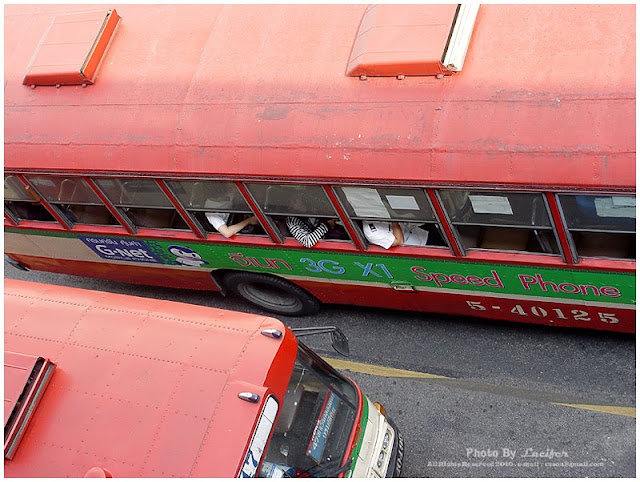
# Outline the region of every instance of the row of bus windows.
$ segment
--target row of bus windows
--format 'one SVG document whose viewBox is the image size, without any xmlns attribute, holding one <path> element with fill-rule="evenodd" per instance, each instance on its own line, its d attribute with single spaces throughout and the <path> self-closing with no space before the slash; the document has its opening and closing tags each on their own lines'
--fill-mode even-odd
<svg viewBox="0 0 640 482">
<path fill-rule="evenodd" d="M 314 185 L 244 183 L 243 185 L 278 237 L 292 237 L 290 219 L 294 217 L 305 220 L 312 227 L 322 220 L 331 227 L 321 236 L 325 239 L 353 241 L 347 232 L 354 232 L 365 245 L 369 243 L 389 248 L 394 229 L 401 230 L 404 245 L 451 248 L 440 223 L 447 222 L 464 250 L 482 249 L 560 255 L 559 243 L 545 195 L 540 193 L 508 192 L 455 189 L 435 189 L 431 199 L 426 189 L 379 187 L 337 186 L 332 188 L 348 218 L 341 219 L 322 186 Z M 5 213 L 15 221 L 30 220 L 57 222 L 49 210 L 55 211 L 68 227 L 78 224 L 117 226 L 124 224 L 131 230 L 138 228 L 192 230 L 191 226 L 202 236 L 218 231 L 228 235 L 220 226 L 237 226 L 239 235 L 268 236 L 268 230 L 259 223 L 247 200 L 234 181 L 212 181 L 157 180 L 142 178 L 90 178 L 88 183 L 83 178 L 36 175 L 26 176 L 28 184 L 12 174 L 5 177 Z M 576 256 L 635 259 L 635 196 L 602 194 L 557 194 L 556 198 Z M 435 213 L 432 199 L 439 204 L 448 219 L 441 221 Z M 189 218 L 185 219 L 176 208 L 174 201 Z M 39 202 L 43 197 L 49 208 Z M 111 204 L 109 209 L 101 197 Z M 347 221 L 352 230 L 344 228 Z"/>
</svg>

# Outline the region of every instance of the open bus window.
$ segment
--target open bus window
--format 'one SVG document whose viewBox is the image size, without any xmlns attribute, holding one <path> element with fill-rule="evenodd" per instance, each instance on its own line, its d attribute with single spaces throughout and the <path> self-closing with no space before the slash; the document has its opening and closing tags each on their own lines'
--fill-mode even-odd
<svg viewBox="0 0 640 482">
<path fill-rule="evenodd" d="M 348 441 L 355 422 L 358 400 L 356 390 L 351 383 L 332 370 L 324 362 L 313 355 L 301 344 L 298 355 L 272 438 L 268 446 L 260 472 L 260 477 L 296 476 L 335 477 L 344 455 L 348 450 Z"/>
<path fill-rule="evenodd" d="M 11 175 L 6 175 L 4 185 L 4 200 L 5 210 L 8 216 L 16 222 L 23 220 L 27 220 L 51 222 L 57 222 L 53 216 L 49 213 L 45 207 L 41 204 L 26 190 L 27 186 L 15 176 Z"/>
<path fill-rule="evenodd" d="M 440 190 L 439 195 L 465 249 L 481 249 L 541 253 L 560 255 L 559 245 L 551 223 L 545 199 L 541 193 L 521 193 L 488 191 Z"/>
<path fill-rule="evenodd" d="M 274 225 L 284 237 L 293 237 L 288 228 L 286 221 L 286 217 L 297 217 L 313 228 L 321 221 L 328 222 L 339 218 L 323 189 L 319 186 L 282 184 L 283 185 L 248 183 L 247 187 L 256 201 Z M 322 239 L 345 240 L 350 239 L 345 229 L 338 223 L 333 223 Z"/>
<path fill-rule="evenodd" d="M 102 202 L 86 183 L 83 179 L 79 178 L 50 176 L 29 176 L 28 178 L 42 196 L 72 223 L 76 223 L 96 225 L 119 225 L 119 223 Z"/>
<path fill-rule="evenodd" d="M 190 230 L 189 227 L 153 179 L 122 178 L 115 178 L 109 179 L 99 178 L 94 181 L 114 205 L 118 208 L 122 215 L 127 217 L 134 226 L 144 228 Z"/>
<path fill-rule="evenodd" d="M 215 225 L 222 221 L 229 227 L 253 215 L 252 211 L 235 184 L 227 181 L 165 181 L 168 187 L 187 211 L 205 231 L 213 233 L 217 232 Z M 242 229 L 238 234 L 266 236 L 266 232 L 261 225 L 250 224 Z"/>
<path fill-rule="evenodd" d="M 49 213 L 43 205 L 32 201 L 31 202 L 19 201 L 5 201 L 5 208 L 9 213 L 10 216 L 16 221 L 26 220 L 50 222 L 57 222 L 55 218 Z"/>
<path fill-rule="evenodd" d="M 363 221 L 363 228 L 373 223 L 374 226 L 387 226 L 394 221 L 399 223 L 405 235 L 405 245 L 442 247 L 447 245 L 429 200 L 424 190 L 420 189 L 397 188 L 350 187 L 336 187 L 337 194 L 351 219 Z M 363 234 L 373 243 L 371 235 L 367 236 L 369 230 L 364 229 Z"/>
<path fill-rule="evenodd" d="M 558 194 L 558 200 L 572 241 L 578 256 L 583 257 L 597 257 L 631 259 L 635 259 L 635 239 L 636 201 L 634 195 L 588 195 Z"/>
</svg>

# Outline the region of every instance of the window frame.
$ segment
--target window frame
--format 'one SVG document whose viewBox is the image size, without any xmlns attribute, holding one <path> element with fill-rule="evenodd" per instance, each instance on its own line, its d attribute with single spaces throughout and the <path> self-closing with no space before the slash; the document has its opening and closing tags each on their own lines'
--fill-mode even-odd
<svg viewBox="0 0 640 482">
<path fill-rule="evenodd" d="M 211 235 L 218 235 L 223 236 L 216 230 L 210 230 L 196 217 L 195 212 L 199 212 L 204 213 L 212 211 L 233 214 L 249 214 L 257 217 L 259 221 L 259 226 L 263 228 L 266 234 L 261 234 L 243 233 L 239 232 L 233 236 L 265 237 L 273 239 L 268 230 L 264 226 L 260 216 L 255 211 L 242 189 L 238 186 L 239 182 L 227 179 L 162 178 L 160 181 L 166 190 L 166 194 L 177 208 L 182 211 L 183 218 L 188 219 L 187 223 L 190 225 L 192 230 L 202 239 L 206 239 Z M 236 209 L 218 208 L 193 208 L 183 203 L 171 183 L 198 183 L 225 183 L 233 186 L 236 192 L 240 197 L 246 206 L 246 210 L 242 211 Z"/>
<path fill-rule="evenodd" d="M 325 219 L 337 219 L 344 225 L 347 236 L 347 239 L 320 239 L 316 245 L 310 249 L 315 249 L 321 247 L 321 243 L 328 242 L 346 243 L 359 249 L 358 242 L 355 241 L 347 223 L 351 223 L 350 218 L 341 215 L 342 206 L 336 206 L 329 191 L 331 187 L 324 183 L 286 182 L 279 180 L 271 182 L 259 182 L 253 180 L 241 182 L 243 186 L 253 202 L 267 221 L 277 239 L 277 244 L 286 244 L 286 240 L 295 240 L 294 236 L 285 236 L 277 225 L 273 217 L 278 216 L 285 218 L 291 216 L 302 218 L 307 218 L 311 217 Z M 268 186 L 285 186 L 312 187 L 320 189 L 326 201 L 333 211 L 333 216 L 313 214 L 303 214 L 280 211 L 272 213 L 264 210 L 252 191 L 249 184 L 264 184 Z"/>
<path fill-rule="evenodd" d="M 635 231 L 592 229 L 570 228 L 565 213 L 560 196 L 577 196 L 581 195 L 598 197 L 619 196 L 636 197 L 636 193 L 622 192 L 595 192 L 591 191 L 581 192 L 565 192 L 559 191 L 552 194 L 558 210 L 561 220 L 561 225 L 568 243 L 573 263 L 577 265 L 582 264 L 589 260 L 604 260 L 618 262 L 635 262 L 636 258 L 627 258 L 604 256 L 581 256 L 578 251 L 572 232 L 593 233 L 618 234 L 630 234 L 637 237 L 637 222 Z"/>
<path fill-rule="evenodd" d="M 106 177 L 102 175 L 91 176 L 92 183 L 98 188 L 102 195 L 119 214 L 117 218 L 121 223 L 119 216 L 126 223 L 129 229 L 136 233 L 140 229 L 145 230 L 147 229 L 156 231 L 161 230 L 183 233 L 189 233 L 193 234 L 193 229 L 190 223 L 184 217 L 180 209 L 178 209 L 171 198 L 163 188 L 162 182 L 162 178 L 152 177 L 134 177 L 116 176 Z M 149 204 L 139 205 L 131 203 L 124 204 L 120 202 L 114 202 L 100 182 L 102 180 L 115 180 L 119 183 L 124 183 L 129 180 L 135 180 L 150 181 L 162 195 L 169 205 L 167 206 L 151 205 Z M 129 209 L 150 209 L 164 211 L 173 210 L 180 218 L 187 228 L 139 226 L 128 214 Z M 125 186 L 120 184 L 121 195 L 126 193 Z"/>
<path fill-rule="evenodd" d="M 492 189 L 488 189 L 480 187 L 457 186 L 455 187 L 445 187 L 433 188 L 434 193 L 439 202 L 457 244 L 463 257 L 467 257 L 470 252 L 489 252 L 494 253 L 517 254 L 552 257 L 561 259 L 566 263 L 565 255 L 562 248 L 561 239 L 558 232 L 558 227 L 554 219 L 552 210 L 546 195 L 546 191 L 536 191 L 521 189 L 508 189 L 504 190 Z M 511 194 L 531 194 L 541 196 L 549 224 L 548 227 L 531 226 L 523 225 L 509 225 L 490 223 L 483 224 L 473 223 L 463 223 L 453 222 L 441 195 L 441 191 L 456 191 L 479 192 L 496 195 L 500 193 Z M 476 226 L 515 229 L 520 229 L 529 231 L 544 230 L 552 232 L 555 240 L 558 252 L 554 253 L 499 249 L 475 247 L 471 248 L 467 248 L 464 243 L 460 232 L 457 225 L 466 226 Z"/>
<path fill-rule="evenodd" d="M 30 221 L 30 219 L 20 217 L 14 212 L 12 206 L 8 203 L 39 203 L 40 201 L 36 199 L 26 191 L 31 188 L 18 174 L 12 173 L 5 173 L 4 179 L 5 185 L 9 177 L 14 178 L 16 182 L 22 184 L 22 188 L 25 192 L 25 196 L 24 199 L 19 199 L 7 198 L 5 195 L 4 202 L 4 209 L 5 215 L 13 224 L 17 226 L 23 221 Z M 46 222 L 48 223 L 57 222 L 55 218 L 48 212 L 45 206 L 40 203 L 41 207 L 54 219 L 52 221 L 46 220 L 39 220 L 36 222 Z"/>
<path fill-rule="evenodd" d="M 71 230 L 76 224 L 100 227 L 121 227 L 121 223 L 118 219 L 95 191 L 92 186 L 84 176 L 73 176 L 61 174 L 28 174 L 24 177 L 38 191 L 38 195 L 48 203 L 69 223 Z M 90 194 L 94 196 L 97 202 L 80 202 L 61 199 L 51 200 L 37 186 L 33 181 L 38 178 L 43 179 L 50 178 L 55 182 L 60 181 L 57 185 L 58 198 L 63 187 L 63 183 L 68 180 L 74 180 L 84 187 Z M 104 224 L 83 222 L 71 219 L 69 216 L 74 214 L 65 206 L 95 206 L 103 208 L 111 217 L 116 222 Z"/>
<path fill-rule="evenodd" d="M 358 223 L 366 218 L 359 216 L 351 217 L 343 199 L 345 193 L 339 190 L 345 187 L 380 189 L 405 190 L 412 195 L 418 189 L 426 199 L 416 199 L 420 207 L 430 209 L 434 220 L 423 222 L 436 225 L 445 245 L 409 246 L 397 246 L 390 255 L 411 256 L 423 256 L 419 251 L 425 248 L 432 251 L 423 255 L 439 257 L 491 262 L 494 254 L 496 263 L 515 255 L 520 262 L 536 262 L 525 258 L 543 255 L 548 258 L 546 262 L 555 265 L 554 258 L 566 265 L 596 265 L 606 267 L 605 263 L 635 263 L 635 258 L 619 258 L 604 256 L 579 256 L 572 232 L 593 232 L 593 229 L 569 228 L 562 204 L 562 196 L 590 195 L 598 197 L 619 196 L 636 197 L 635 192 L 606 192 L 590 190 L 546 189 L 542 190 L 502 188 L 498 189 L 482 186 L 426 186 L 414 184 L 384 184 L 329 181 L 317 182 L 280 179 L 259 179 L 193 176 L 160 176 L 110 175 L 103 173 L 77 175 L 34 171 L 30 172 L 5 172 L 5 179 L 12 179 L 11 190 L 20 197 L 21 190 L 15 191 L 16 183 L 20 183 L 34 200 L 20 200 L 37 204 L 52 218 L 48 220 L 20 218 L 7 205 L 9 199 L 5 200 L 5 222 L 7 226 L 24 226 L 36 228 L 38 223 L 45 223 L 51 229 L 73 230 L 76 223 L 106 232 L 109 228 L 121 234 L 124 230 L 133 236 L 145 230 L 174 232 L 192 238 L 219 241 L 219 233 L 206 229 L 174 192 L 171 183 L 189 182 L 228 183 L 234 186 L 246 206 L 246 214 L 255 214 L 267 235 L 237 234 L 242 237 L 248 236 L 254 239 L 268 237 L 268 243 L 257 241 L 259 245 L 275 244 L 296 247 L 295 238 L 284 237 L 273 220 L 273 216 L 286 216 L 291 214 L 266 213 L 249 188 L 253 184 L 267 187 L 277 185 L 319 188 L 324 194 L 325 208 L 331 207 L 333 218 L 340 220 L 346 231 L 346 239 L 322 239 L 313 249 L 334 249 L 365 253 L 370 252 L 381 253 L 385 251 L 369 244 Z M 441 193 L 448 190 L 465 191 L 475 194 L 497 195 L 528 194 L 542 197 L 548 227 L 491 223 L 481 224 L 452 222 Z M 130 179 L 151 182 L 161 191 L 168 206 L 151 206 L 152 209 L 173 209 L 187 225 L 183 228 L 137 226 L 123 211 L 122 207 L 112 202 L 98 182 L 103 179 L 123 182 Z M 78 204 L 104 206 L 116 220 L 116 224 L 88 224 L 71 222 L 58 205 L 69 202 L 48 200 L 28 178 L 51 177 L 61 181 L 66 178 L 75 179 L 96 195 L 99 200 Z M 544 229 L 552 231 L 556 253 L 544 252 L 544 240 L 540 247 L 541 251 L 506 250 L 502 248 L 466 248 L 458 228 L 463 225 L 518 229 L 530 231 Z M 635 231 L 601 229 L 596 231 L 608 234 L 624 234 L 635 235 Z M 384 221 L 415 222 L 411 220 L 393 217 Z M 125 203 L 130 207 L 144 209 L 150 206 Z M 301 217 L 328 217 L 314 214 L 295 214 Z M 220 212 L 235 213 L 239 210 L 220 208 Z M 205 208 L 194 210 L 205 212 Z"/>
<path fill-rule="evenodd" d="M 444 245 L 438 245 L 428 244 L 424 246 L 404 246 L 405 248 L 432 249 L 448 250 L 452 254 L 456 255 L 448 237 L 437 209 L 434 205 L 428 190 L 432 188 L 411 186 L 384 186 L 368 184 L 331 184 L 331 189 L 345 216 L 348 220 L 363 246 L 364 250 L 369 250 L 372 244 L 365 237 L 362 229 L 359 224 L 365 220 L 387 222 L 402 222 L 420 225 L 423 224 L 431 224 L 435 226 L 444 242 Z M 390 189 L 419 191 L 423 194 L 427 205 L 433 216 L 433 221 L 414 221 L 401 218 L 370 218 L 359 216 L 351 217 L 338 190 L 345 187 L 358 187 L 372 189 Z"/>
</svg>

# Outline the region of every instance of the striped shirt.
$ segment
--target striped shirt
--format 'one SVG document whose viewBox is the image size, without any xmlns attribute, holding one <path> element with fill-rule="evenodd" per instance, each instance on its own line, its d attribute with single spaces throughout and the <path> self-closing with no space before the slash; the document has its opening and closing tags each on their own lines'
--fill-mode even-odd
<svg viewBox="0 0 640 482">
<path fill-rule="evenodd" d="M 323 223 L 317 226 L 315 229 L 307 223 L 296 217 L 289 216 L 286 219 L 287 226 L 292 236 L 299 242 L 306 247 L 309 248 L 313 247 L 317 242 L 325 236 L 328 231 L 328 226 Z"/>
</svg>

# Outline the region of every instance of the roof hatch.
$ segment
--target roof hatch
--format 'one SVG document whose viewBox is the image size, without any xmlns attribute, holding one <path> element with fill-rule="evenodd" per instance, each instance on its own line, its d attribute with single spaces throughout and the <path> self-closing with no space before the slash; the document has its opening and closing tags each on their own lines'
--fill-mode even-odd
<svg viewBox="0 0 640 482">
<path fill-rule="evenodd" d="M 49 85 L 69 85 L 92 84 L 101 61 L 113 35 L 116 26 L 120 18 L 114 9 L 107 12 L 88 12 L 56 16 L 41 41 L 27 70 L 23 81 L 24 85 L 38 86 Z"/>
<path fill-rule="evenodd" d="M 351 53 L 347 68 L 347 76 L 433 76 L 450 75 L 462 68 L 480 4 L 420 5 L 415 4 L 407 5 L 385 4 L 369 6 L 364 13 Z"/>
<path fill-rule="evenodd" d="M 28 424 L 31 419 L 53 373 L 55 365 L 45 358 L 27 355 L 5 351 L 4 372 L 4 416 L 5 420 L 4 437 L 4 447 L 5 459 L 12 459 Z"/>
</svg>

